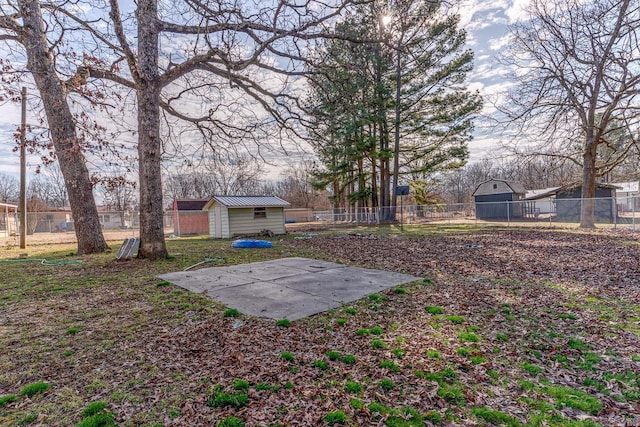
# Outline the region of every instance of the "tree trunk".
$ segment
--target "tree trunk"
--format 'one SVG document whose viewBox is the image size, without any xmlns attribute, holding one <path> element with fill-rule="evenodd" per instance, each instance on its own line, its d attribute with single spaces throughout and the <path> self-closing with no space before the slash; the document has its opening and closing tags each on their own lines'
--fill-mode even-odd
<svg viewBox="0 0 640 427">
<path fill-rule="evenodd" d="M 595 205 L 596 185 L 595 181 L 596 177 L 595 156 L 594 150 L 591 148 L 593 144 L 587 143 L 587 148 L 583 157 L 583 176 L 581 192 L 581 213 L 580 228 L 595 228 Z"/>
<path fill-rule="evenodd" d="M 46 40 L 39 1 L 30 0 L 20 0 L 20 6 L 25 28 L 25 47 L 27 55 L 27 67 L 32 74 L 43 102 L 52 141 L 65 183 L 72 212 L 78 245 L 78 254 L 86 254 L 102 252 L 108 248 L 102 233 L 88 169 L 76 133 L 75 123 L 67 102 L 63 84 L 57 75 Z"/>
<path fill-rule="evenodd" d="M 162 146 L 160 136 L 160 95 L 161 89 L 158 68 L 158 38 L 159 30 L 157 16 L 157 0 L 139 0 L 136 13 L 138 20 L 138 42 L 139 62 L 137 98 L 138 102 L 138 144 L 140 195 L 140 248 L 138 256 L 142 258 L 155 259 L 166 258 L 168 254 L 164 238 L 161 171 L 161 156 Z"/>
</svg>

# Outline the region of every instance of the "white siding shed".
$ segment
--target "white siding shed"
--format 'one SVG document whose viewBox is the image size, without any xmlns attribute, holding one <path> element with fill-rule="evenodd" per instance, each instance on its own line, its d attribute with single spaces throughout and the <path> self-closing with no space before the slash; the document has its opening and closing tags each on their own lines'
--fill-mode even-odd
<svg viewBox="0 0 640 427">
<path fill-rule="evenodd" d="M 284 200 L 274 196 L 214 196 L 203 208 L 209 214 L 209 236 L 213 238 L 229 238 L 239 235 L 258 233 L 263 230 L 269 230 L 276 234 L 286 234 L 285 225 L 284 208 L 290 205 Z"/>
</svg>

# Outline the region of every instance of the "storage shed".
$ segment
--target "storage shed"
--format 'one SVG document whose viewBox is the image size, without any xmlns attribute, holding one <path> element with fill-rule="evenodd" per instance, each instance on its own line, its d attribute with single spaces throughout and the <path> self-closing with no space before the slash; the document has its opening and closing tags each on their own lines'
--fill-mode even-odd
<svg viewBox="0 0 640 427">
<path fill-rule="evenodd" d="M 209 201 L 209 199 L 202 200 L 200 199 L 178 199 L 173 201 L 172 210 L 172 220 L 175 236 L 194 235 L 206 235 L 209 231 L 209 221 L 207 212 L 203 212 L 203 208 Z"/>
<path fill-rule="evenodd" d="M 209 223 L 209 236 L 213 238 L 230 238 L 234 236 L 259 233 L 263 230 L 269 230 L 275 234 L 286 234 L 285 225 L 284 209 L 289 203 L 275 196 L 214 196 L 202 209 L 208 211 Z"/>
<path fill-rule="evenodd" d="M 562 187 L 556 191 L 556 206 L 557 212 L 556 217 L 558 221 L 579 222 L 581 217 L 581 205 L 582 189 L 580 184 L 575 184 Z M 596 184 L 595 219 L 598 222 L 613 223 L 617 213 L 615 200 L 616 194 L 616 186 L 608 184 L 601 184 Z"/>
<path fill-rule="evenodd" d="M 497 219 L 504 220 L 516 218 L 522 218 L 523 214 L 522 204 L 513 202 L 518 202 L 524 199 L 525 190 L 522 184 L 516 182 L 498 179 L 490 179 L 478 185 L 473 194 L 476 210 L 476 218 L 492 220 Z"/>
</svg>

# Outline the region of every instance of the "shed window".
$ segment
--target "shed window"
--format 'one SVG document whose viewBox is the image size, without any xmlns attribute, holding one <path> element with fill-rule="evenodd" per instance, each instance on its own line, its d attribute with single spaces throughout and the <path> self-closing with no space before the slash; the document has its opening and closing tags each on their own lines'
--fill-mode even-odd
<svg viewBox="0 0 640 427">
<path fill-rule="evenodd" d="M 254 208 L 254 219 L 261 218 L 266 218 L 266 207 L 258 207 Z"/>
<path fill-rule="evenodd" d="M 498 187 L 496 183 L 493 184 L 493 189 L 497 189 L 497 187 Z"/>
</svg>

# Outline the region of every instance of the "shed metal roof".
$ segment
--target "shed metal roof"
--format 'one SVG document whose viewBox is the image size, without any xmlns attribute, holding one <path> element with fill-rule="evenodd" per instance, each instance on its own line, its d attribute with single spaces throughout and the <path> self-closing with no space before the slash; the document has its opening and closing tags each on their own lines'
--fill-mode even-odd
<svg viewBox="0 0 640 427">
<path fill-rule="evenodd" d="M 491 178 L 479 184 L 478 185 L 472 194 L 472 196 L 476 196 L 481 186 L 487 183 L 494 182 L 500 182 L 504 183 L 507 187 L 511 189 L 513 193 L 520 194 L 525 194 L 525 188 L 521 183 L 513 181 L 507 181 L 509 180 Z"/>
<path fill-rule="evenodd" d="M 176 209 L 182 211 L 187 210 L 202 210 L 205 205 L 209 202 L 209 199 L 177 199 L 173 205 L 178 208 Z"/>
<path fill-rule="evenodd" d="M 241 207 L 285 207 L 290 205 L 287 201 L 275 196 L 214 196 L 203 208 L 203 210 L 207 210 L 216 202 L 230 208 Z"/>
<path fill-rule="evenodd" d="M 555 196 L 560 193 L 567 193 L 581 187 L 581 183 L 572 183 L 559 187 L 554 187 L 550 188 L 548 192 L 541 192 L 531 196 L 525 198 L 525 200 L 537 200 L 548 197 Z M 620 187 L 610 184 L 596 183 L 596 189 L 619 189 Z"/>
<path fill-rule="evenodd" d="M 525 199 L 530 200 L 535 200 L 548 197 L 556 193 L 554 192 L 561 187 L 555 186 L 557 187 L 550 187 L 542 189 L 527 190 L 525 194 Z"/>
</svg>

